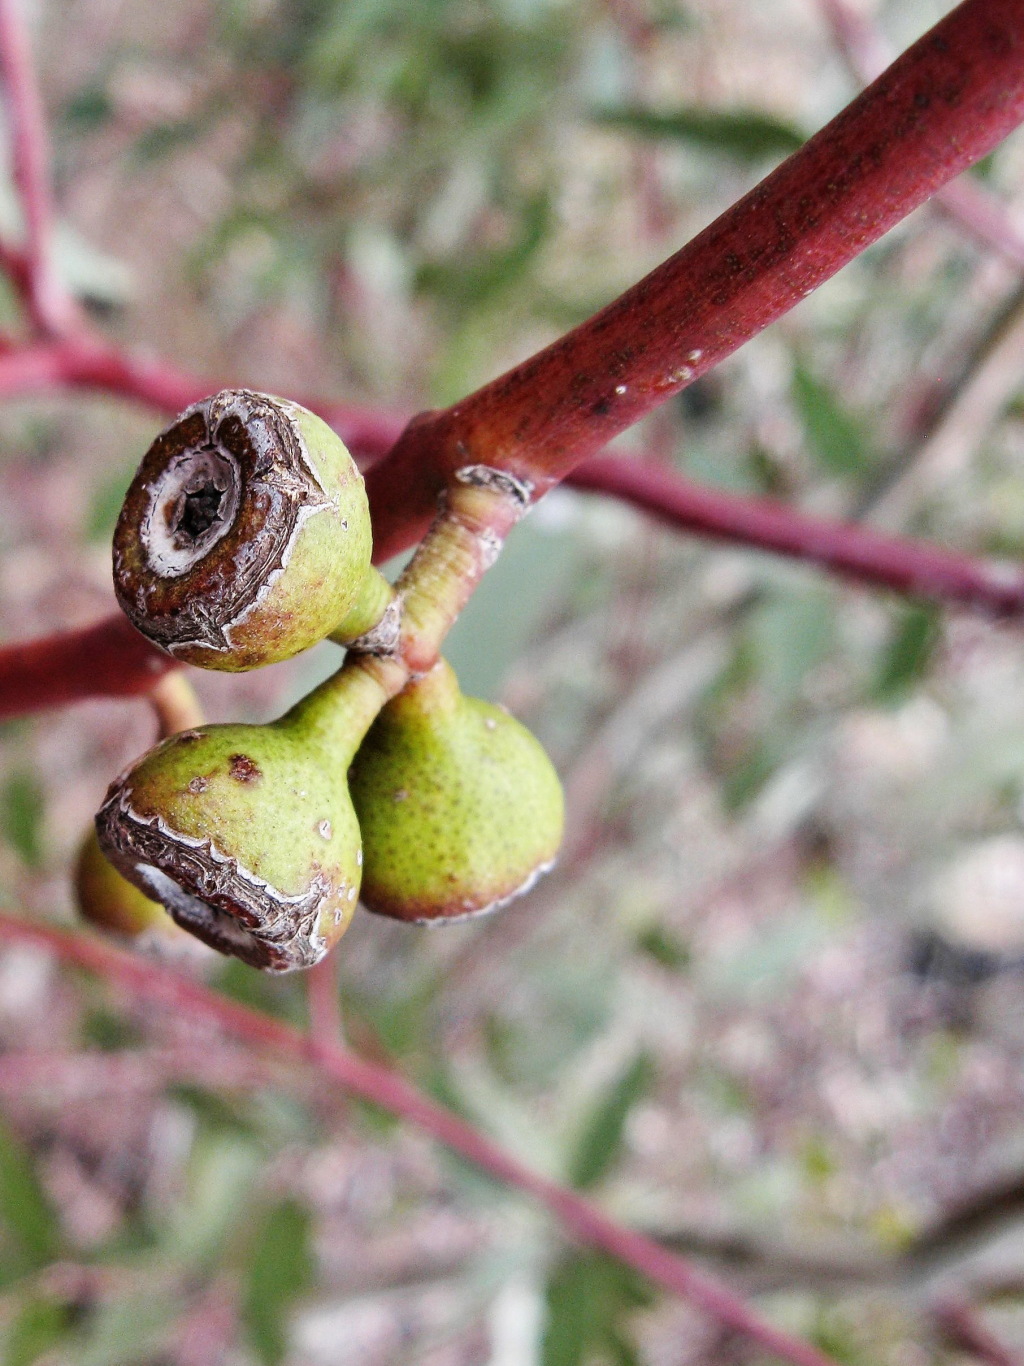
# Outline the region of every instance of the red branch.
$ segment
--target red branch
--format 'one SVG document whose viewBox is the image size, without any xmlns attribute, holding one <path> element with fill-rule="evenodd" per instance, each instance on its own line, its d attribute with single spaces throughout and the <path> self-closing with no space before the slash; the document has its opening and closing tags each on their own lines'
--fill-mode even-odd
<svg viewBox="0 0 1024 1366">
<path fill-rule="evenodd" d="M 458 467 L 479 462 L 506 468 L 543 492 L 619 432 L 737 349 L 845 265 L 949 180 L 984 155 L 1024 119 L 1024 9 L 1019 0 L 964 0 L 826 127 L 683 249 L 603 310 L 535 356 L 446 410 L 415 418 L 390 454 L 368 473 L 377 550 L 384 559 L 419 539 L 432 514 L 438 491 Z"/>
<path fill-rule="evenodd" d="M 1024 238 L 999 200 L 981 185 L 967 178 L 948 185 L 936 193 L 936 202 L 946 213 L 980 242 L 993 248 L 1016 265 L 1024 265 Z M 864 83 L 872 80 L 886 67 L 891 59 L 886 43 L 866 15 L 843 0 L 819 0 L 819 7 L 852 74 Z"/>
<path fill-rule="evenodd" d="M 271 1017 L 230 1000 L 154 962 L 114 949 L 101 941 L 0 913 L 0 924 L 5 942 L 20 941 L 44 947 L 62 959 L 102 975 L 145 1003 L 161 1000 L 188 1018 L 203 1018 L 252 1047 L 316 1067 L 331 1082 L 419 1127 L 453 1151 L 499 1181 L 534 1197 L 554 1216 L 569 1235 L 628 1264 L 660 1287 L 691 1300 L 726 1329 L 743 1335 L 796 1366 L 835 1366 L 834 1362 L 812 1346 L 771 1325 L 726 1288 L 650 1238 L 618 1224 L 576 1192 L 530 1170 L 491 1139 L 420 1092 L 395 1070 L 359 1057 L 334 1041 L 312 1038 Z"/>
<path fill-rule="evenodd" d="M 617 496 L 677 529 L 689 530 L 701 536 L 752 547 L 803 560 L 868 585 L 971 607 L 995 616 L 1016 616 L 1024 613 L 1024 571 L 1014 565 L 975 559 L 922 542 L 884 535 L 853 524 L 812 517 L 767 499 L 734 495 L 691 483 L 663 466 L 649 462 L 597 456 L 581 464 L 566 480 L 578 488 Z"/>
<path fill-rule="evenodd" d="M 159 677 L 179 666 L 139 634 L 123 615 L 117 614 L 78 631 L 57 633 L 41 639 L 0 649 L 0 719 L 73 702 L 84 698 L 105 696 L 126 697 L 148 692 Z"/>
<path fill-rule="evenodd" d="M 707 538 L 763 550 L 812 563 L 858 583 L 964 606 L 996 618 L 1024 616 L 1024 571 L 1011 564 L 973 558 L 918 541 L 881 534 L 853 524 L 812 517 L 771 500 L 729 494 L 695 484 L 653 461 L 597 456 L 581 464 L 565 481 L 580 490 L 615 496 L 675 528 Z M 42 640 L 0 648 L 0 719 L 101 695 L 126 696 L 148 691 L 156 677 L 178 665 L 151 646 L 118 615 L 81 631 L 55 634 Z"/>
<path fill-rule="evenodd" d="M 24 217 L 26 302 L 36 327 L 46 335 L 67 332 L 77 323 L 77 310 L 56 274 L 53 253 L 53 208 L 49 174 L 49 150 L 42 101 L 32 62 L 29 39 L 18 0 L 0 0 L 0 67 L 11 128 L 13 175 Z"/>
<path fill-rule="evenodd" d="M 0 350 L 0 398 L 21 396 L 36 391 L 70 388 L 80 388 L 128 398 L 174 414 L 225 385 L 183 372 L 164 361 L 127 353 L 91 334 L 78 333 L 61 339 Z M 354 453 L 366 459 L 378 458 L 392 447 L 404 425 L 403 418 L 377 409 L 313 397 L 293 396 L 335 427 Z"/>
</svg>

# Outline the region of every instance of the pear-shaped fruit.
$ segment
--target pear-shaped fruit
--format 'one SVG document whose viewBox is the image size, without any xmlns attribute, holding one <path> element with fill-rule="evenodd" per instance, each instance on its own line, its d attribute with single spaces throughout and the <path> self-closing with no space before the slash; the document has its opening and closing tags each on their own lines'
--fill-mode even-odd
<svg viewBox="0 0 1024 1366">
<path fill-rule="evenodd" d="M 180 935 L 180 931 L 163 906 L 152 900 L 120 874 L 103 854 L 94 828 L 90 827 L 80 845 L 74 872 L 74 891 L 79 910 L 84 919 L 101 929 L 132 938 L 148 934 Z"/>
<path fill-rule="evenodd" d="M 564 810 L 560 781 L 544 749 L 529 731 L 500 708 L 461 694 L 453 670 L 442 660 L 385 706 L 356 755 L 350 774 L 350 788 L 363 835 L 364 860 L 362 900 L 369 910 L 410 922 L 449 921 L 493 909 L 527 890 L 553 863 L 562 837 Z"/>
<path fill-rule="evenodd" d="M 174 735 L 156 746 L 113 784 L 96 819 L 101 848 L 118 870 L 136 886 L 165 905 L 176 922 L 206 943 L 253 966 L 277 972 L 310 966 L 320 960 L 346 929 L 356 905 L 362 864 L 360 833 L 346 783 L 347 764 L 381 702 L 380 690 L 362 671 L 343 669 L 278 721 L 267 725 L 212 725 Z"/>
<path fill-rule="evenodd" d="M 115 591 L 125 612 L 140 632 L 182 661 L 209 668 L 238 672 L 287 658 L 332 634 L 350 639 L 373 627 L 388 598 L 378 572 L 370 567 L 371 535 L 369 512 L 362 477 L 341 439 L 315 415 L 297 404 L 248 390 L 225 390 L 187 409 L 153 442 L 131 484 L 115 531 L 113 550 Z"/>
</svg>

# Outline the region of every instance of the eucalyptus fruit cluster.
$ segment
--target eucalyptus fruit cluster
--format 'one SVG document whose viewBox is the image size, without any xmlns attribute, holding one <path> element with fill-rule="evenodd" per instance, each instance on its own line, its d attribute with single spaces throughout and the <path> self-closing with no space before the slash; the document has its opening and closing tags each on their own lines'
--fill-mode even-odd
<svg viewBox="0 0 1024 1366">
<path fill-rule="evenodd" d="M 207 668 L 239 671 L 286 659 L 329 636 L 350 650 L 340 670 L 273 723 L 203 725 L 164 738 L 111 785 L 79 868 L 80 900 L 89 917 L 129 935 L 170 920 L 208 944 L 257 968 L 280 972 L 314 965 L 344 933 L 360 900 L 370 911 L 416 923 L 442 923 L 491 910 L 525 891 L 553 863 L 562 836 L 563 798 L 557 775 L 539 742 L 504 710 L 462 695 L 451 667 L 441 659 L 414 673 L 403 657 L 403 608 L 416 594 L 417 558 L 394 591 L 371 564 L 370 517 L 362 477 L 344 444 L 323 421 L 297 404 L 246 390 L 227 390 L 192 406 L 153 441 L 128 492 L 114 536 L 114 575 L 117 598 L 136 627 L 175 658 Z M 431 593 L 438 592 L 437 555 L 431 560 Z M 444 511 L 427 538 L 444 535 Z"/>
</svg>

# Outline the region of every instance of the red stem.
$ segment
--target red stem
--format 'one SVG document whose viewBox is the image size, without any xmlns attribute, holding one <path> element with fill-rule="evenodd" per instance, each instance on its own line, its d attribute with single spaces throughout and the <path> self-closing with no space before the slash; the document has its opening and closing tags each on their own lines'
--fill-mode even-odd
<svg viewBox="0 0 1024 1366">
<path fill-rule="evenodd" d="M 611 438 L 726 357 L 822 283 L 966 167 L 986 154 L 1024 118 L 1024 9 L 1019 0 L 965 0 L 818 134 L 684 248 L 602 311 L 527 361 L 448 409 L 414 418 L 392 452 L 368 473 L 377 553 L 384 559 L 419 539 L 432 513 L 437 492 L 460 465 L 483 463 L 506 468 L 543 492 Z"/>
<path fill-rule="evenodd" d="M 950 217 L 980 242 L 993 248 L 1016 265 L 1024 265 L 1024 238 L 1015 226 L 1001 202 L 981 185 L 967 178 L 945 186 L 935 196 L 936 202 Z M 819 7 L 850 70 L 864 84 L 875 78 L 888 64 L 891 59 L 886 43 L 867 16 L 843 0 L 819 0 Z"/>
<path fill-rule="evenodd" d="M 24 217 L 26 278 L 25 300 L 34 323 L 43 333 L 55 335 L 69 331 L 78 321 L 77 310 L 56 274 L 53 253 L 53 206 L 49 175 L 49 150 L 42 99 L 35 76 L 27 30 L 19 0 L 0 0 L 0 63 L 11 130 L 13 175 Z"/>
<path fill-rule="evenodd" d="M 73 702 L 84 698 L 105 696 L 126 697 L 148 692 L 159 677 L 178 666 L 169 656 L 158 651 L 119 613 L 83 629 L 53 634 L 44 638 L 0 649 L 0 719 Z"/>
<path fill-rule="evenodd" d="M 795 1366 L 835 1366 L 834 1362 L 812 1346 L 769 1324 L 724 1286 L 654 1240 L 618 1224 L 576 1192 L 530 1170 L 491 1139 L 420 1092 L 394 1070 L 358 1057 L 334 1041 L 312 1038 L 282 1022 L 230 1000 L 154 962 L 115 949 L 100 941 L 0 913 L 0 928 L 5 941 L 29 942 L 48 949 L 62 959 L 98 973 L 148 1004 L 161 999 L 189 1018 L 203 1017 L 251 1046 L 315 1066 L 326 1078 L 366 1100 L 418 1126 L 453 1151 L 499 1181 L 536 1198 L 559 1222 L 567 1234 L 628 1264 L 656 1284 L 695 1303 L 725 1328 L 744 1335 Z"/>
<path fill-rule="evenodd" d="M 733 495 L 694 484 L 656 462 L 597 456 L 581 464 L 565 481 L 581 490 L 613 495 L 681 531 L 806 561 L 862 584 L 961 605 L 1000 618 L 1024 615 L 1024 571 L 1011 564 L 976 559 L 921 542 L 881 534 L 859 526 L 812 517 L 771 500 Z M 101 695 L 126 696 L 148 691 L 159 674 L 178 666 L 141 638 L 121 616 L 112 616 L 87 629 L 0 648 L 0 719 Z"/>
<path fill-rule="evenodd" d="M 0 398 L 20 396 L 35 391 L 71 387 L 116 394 L 174 414 L 222 387 L 222 383 L 184 373 L 166 362 L 129 354 L 90 334 L 77 333 L 61 339 L 12 348 L 0 354 Z M 354 453 L 366 458 L 377 458 L 389 450 L 402 430 L 404 419 L 381 410 L 314 397 L 299 396 L 295 399 L 319 414 L 338 431 Z"/>
<path fill-rule="evenodd" d="M 676 529 L 688 530 L 704 537 L 757 548 L 803 560 L 867 585 L 963 605 L 997 616 L 1014 616 L 1024 613 L 1024 571 L 1014 565 L 975 559 L 921 542 L 884 535 L 853 524 L 812 517 L 764 498 L 744 497 L 696 485 L 656 463 L 597 456 L 581 464 L 566 480 L 577 488 L 613 495 L 647 512 Z"/>
</svg>

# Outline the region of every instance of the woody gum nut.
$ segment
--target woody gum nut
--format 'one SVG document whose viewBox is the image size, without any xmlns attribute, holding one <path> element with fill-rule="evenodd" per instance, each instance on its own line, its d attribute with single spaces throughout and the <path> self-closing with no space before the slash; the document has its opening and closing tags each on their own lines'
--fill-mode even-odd
<svg viewBox="0 0 1024 1366">
<path fill-rule="evenodd" d="M 370 571 L 371 529 L 363 480 L 341 439 L 322 421 L 300 405 L 249 390 L 225 390 L 187 409 L 152 443 L 128 491 L 113 538 L 114 587 L 121 606 L 138 630 L 180 660 L 211 669 L 241 671 L 288 658 L 331 634 L 359 599 Z"/>
<path fill-rule="evenodd" d="M 268 726 L 216 725 L 176 735 L 158 745 L 113 784 L 96 819 L 100 844 L 107 857 L 130 882 L 165 905 L 176 922 L 212 947 L 254 966 L 278 973 L 318 963 L 347 928 L 357 902 L 362 857 L 359 832 L 343 772 L 328 762 L 294 728 L 280 722 Z"/>
<path fill-rule="evenodd" d="M 542 746 L 526 728 L 498 707 L 461 695 L 452 669 L 441 660 L 430 672 L 411 684 L 384 708 L 356 755 L 350 774 L 350 788 L 363 835 L 364 859 L 362 901 L 371 911 L 411 922 L 448 922 L 494 909 L 528 890 L 553 863 L 563 834 L 564 808 L 560 781 Z"/>
</svg>

